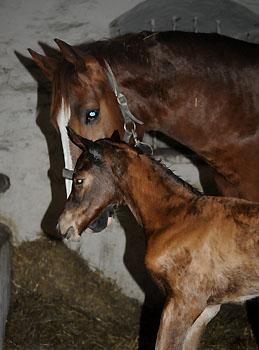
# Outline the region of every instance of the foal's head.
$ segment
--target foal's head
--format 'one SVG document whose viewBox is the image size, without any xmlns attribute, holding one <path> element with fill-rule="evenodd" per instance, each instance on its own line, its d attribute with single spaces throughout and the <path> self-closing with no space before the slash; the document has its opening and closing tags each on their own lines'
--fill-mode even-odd
<svg viewBox="0 0 259 350">
<path fill-rule="evenodd" d="M 67 239 L 78 240 L 84 230 L 92 232 L 89 228 L 92 222 L 104 212 L 107 207 L 111 207 L 116 204 L 122 204 L 122 197 L 119 189 L 117 185 L 119 174 L 114 173 L 112 165 L 113 158 L 109 157 L 109 150 L 114 147 L 114 141 L 119 141 L 119 135 L 115 132 L 111 139 L 99 140 L 95 142 L 84 138 L 76 134 L 72 129 L 68 128 L 68 133 L 72 142 L 83 151 L 77 161 L 74 172 L 73 179 L 72 191 L 69 197 L 63 213 L 59 219 L 58 228 L 62 236 Z M 107 217 L 107 227 L 114 221 L 111 217 Z"/>
</svg>

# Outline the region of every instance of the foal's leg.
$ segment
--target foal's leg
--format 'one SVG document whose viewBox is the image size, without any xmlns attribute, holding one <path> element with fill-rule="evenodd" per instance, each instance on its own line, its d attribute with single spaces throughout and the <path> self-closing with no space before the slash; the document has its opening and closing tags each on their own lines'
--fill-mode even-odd
<svg viewBox="0 0 259 350">
<path fill-rule="evenodd" d="M 163 310 L 161 318 L 159 330 L 156 343 L 156 350 L 181 350 L 185 349 L 184 346 L 185 340 L 189 330 L 202 313 L 205 307 L 205 304 L 203 308 L 200 302 L 187 302 L 183 300 L 178 300 L 174 298 L 170 298 L 167 302 Z M 198 347 L 198 342 L 194 344 L 193 343 L 190 349 L 194 350 Z"/>
<path fill-rule="evenodd" d="M 195 321 L 191 327 L 188 331 L 184 341 L 183 348 L 183 350 L 190 350 L 198 348 L 199 343 L 201 335 L 203 331 L 206 326 L 211 320 L 219 312 L 221 305 L 212 305 L 205 308 L 205 309 Z"/>
</svg>

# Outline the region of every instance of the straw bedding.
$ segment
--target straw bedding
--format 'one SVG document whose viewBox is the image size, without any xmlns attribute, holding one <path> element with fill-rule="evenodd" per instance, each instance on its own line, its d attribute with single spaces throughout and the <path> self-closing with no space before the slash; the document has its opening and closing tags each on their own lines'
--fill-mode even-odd
<svg viewBox="0 0 259 350">
<path fill-rule="evenodd" d="M 4 350 L 63 350 L 67 349 L 106 350 L 137 350 L 140 340 L 142 350 L 149 350 L 154 349 L 151 336 L 150 325 L 154 321 L 151 314 L 140 328 L 141 306 L 138 302 L 123 295 L 113 282 L 106 279 L 97 271 L 91 271 L 86 262 L 77 253 L 70 250 L 60 241 L 53 241 L 43 237 L 35 241 L 23 243 L 19 246 L 12 246 L 12 288 L 10 308 L 6 330 Z M 200 349 L 231 350 L 255 350 L 256 346 L 247 319 L 244 307 L 230 305 L 226 305 L 220 313 L 209 325 L 202 338 Z"/>
</svg>

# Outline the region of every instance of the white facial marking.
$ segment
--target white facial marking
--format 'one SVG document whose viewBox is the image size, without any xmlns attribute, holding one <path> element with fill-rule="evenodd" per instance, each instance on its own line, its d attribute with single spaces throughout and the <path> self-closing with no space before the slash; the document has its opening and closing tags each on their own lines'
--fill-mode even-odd
<svg viewBox="0 0 259 350">
<path fill-rule="evenodd" d="M 64 100 L 62 98 L 62 103 L 60 111 L 57 120 L 59 129 L 61 134 L 61 138 L 63 151 L 65 167 L 70 170 L 73 170 L 72 163 L 72 159 L 69 146 L 69 139 L 67 133 L 66 127 L 70 119 L 71 114 L 69 108 L 65 108 L 64 104 Z M 71 191 L 72 187 L 72 181 L 70 180 L 65 179 L 66 190 L 67 196 L 68 197 Z"/>
</svg>

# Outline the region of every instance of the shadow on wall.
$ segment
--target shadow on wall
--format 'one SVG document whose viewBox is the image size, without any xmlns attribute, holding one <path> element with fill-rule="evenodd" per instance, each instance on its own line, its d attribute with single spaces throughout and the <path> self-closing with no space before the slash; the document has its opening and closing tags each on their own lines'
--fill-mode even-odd
<svg viewBox="0 0 259 350">
<path fill-rule="evenodd" d="M 43 73 L 33 60 L 16 52 L 15 53 L 18 59 L 35 80 L 38 84 L 37 99 L 37 115 L 36 122 L 46 139 L 48 150 L 50 165 L 48 172 L 48 176 L 50 180 L 51 190 L 51 201 L 46 211 L 41 223 L 41 227 L 44 233 L 51 238 L 59 239 L 58 235 L 56 231 L 56 226 L 58 218 L 62 212 L 66 201 L 66 196 L 64 182 L 62 175 L 62 170 L 64 166 L 63 154 L 60 137 L 50 121 L 51 89 L 51 84 L 44 75 Z M 40 42 L 40 45 L 45 53 L 50 56 L 54 57 L 60 55 L 57 51 Z"/>
<path fill-rule="evenodd" d="M 137 223 L 129 208 L 124 206 L 119 208 L 117 215 L 126 237 L 126 244 L 123 261 L 126 267 L 132 277 L 137 283 L 143 292 L 145 297 L 141 313 L 139 337 L 139 350 L 144 350 L 153 349 L 155 344 L 156 336 L 159 326 L 162 308 L 164 307 L 165 297 L 152 279 L 145 267 L 145 257 L 146 247 L 145 236 L 141 227 Z"/>
</svg>

